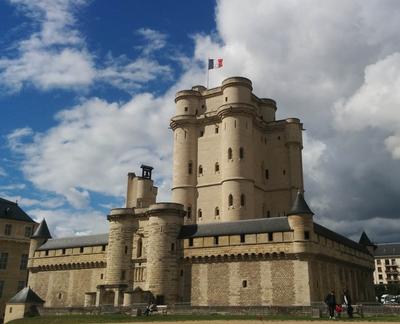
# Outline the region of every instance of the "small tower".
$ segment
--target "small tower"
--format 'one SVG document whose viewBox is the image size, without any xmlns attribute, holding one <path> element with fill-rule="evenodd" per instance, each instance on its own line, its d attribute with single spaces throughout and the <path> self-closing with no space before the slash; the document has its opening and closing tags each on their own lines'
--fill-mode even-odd
<svg viewBox="0 0 400 324">
<path fill-rule="evenodd" d="M 28 267 L 32 267 L 33 263 L 34 254 L 37 249 L 47 241 L 47 240 L 52 238 L 49 229 L 45 220 L 44 218 L 31 237 L 29 253 L 29 256 Z"/>
<path fill-rule="evenodd" d="M 138 177 L 135 173 L 128 173 L 127 191 L 126 204 L 126 208 L 142 208 L 147 207 L 152 204 L 156 202 L 157 188 L 153 185 L 152 174 L 153 167 L 145 165 L 141 165 L 142 172 L 142 176 Z"/>
<path fill-rule="evenodd" d="M 183 205 L 174 203 L 158 203 L 150 206 L 146 213 L 149 218 L 149 235 L 147 259 L 147 278 L 148 290 L 151 291 L 156 299 L 156 304 L 175 304 L 178 300 L 178 264 L 181 257 L 179 254 L 178 242 L 177 238 L 184 221 L 184 217 L 185 213 Z"/>
<path fill-rule="evenodd" d="M 314 214 L 311 210 L 307 204 L 301 191 L 298 191 L 296 198 L 290 211 L 288 214 L 289 225 L 293 231 L 293 240 L 295 245 L 294 252 L 297 253 L 306 252 L 306 242 L 310 240 L 312 236 L 314 229 L 313 216 Z"/>
<path fill-rule="evenodd" d="M 359 241 L 359 244 L 365 246 L 372 256 L 373 254 L 374 256 L 374 251 L 375 251 L 377 247 L 369 238 L 365 232 L 366 231 L 363 231 Z"/>
<path fill-rule="evenodd" d="M 6 323 L 18 319 L 26 317 L 39 316 L 39 311 L 38 313 L 37 307 L 43 306 L 44 302 L 30 287 L 25 287 L 7 302 L 6 307 L 4 323 Z"/>
</svg>

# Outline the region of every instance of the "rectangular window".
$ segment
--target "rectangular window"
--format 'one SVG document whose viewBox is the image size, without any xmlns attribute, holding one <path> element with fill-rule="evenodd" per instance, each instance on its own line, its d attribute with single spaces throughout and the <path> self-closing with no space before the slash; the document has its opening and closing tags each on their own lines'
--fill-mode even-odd
<svg viewBox="0 0 400 324">
<path fill-rule="evenodd" d="M 395 259 L 391 259 L 391 264 L 394 265 L 396 264 L 396 260 Z"/>
<path fill-rule="evenodd" d="M 193 165 L 192 162 L 189 162 L 188 165 L 188 174 L 192 174 L 193 169 Z"/>
<path fill-rule="evenodd" d="M 4 234 L 8 236 L 12 235 L 11 234 L 12 229 L 12 225 L 11 224 L 7 224 L 6 223 L 5 228 Z"/>
<path fill-rule="evenodd" d="M 2 298 L 4 286 L 4 281 L 0 281 L 0 298 Z"/>
<path fill-rule="evenodd" d="M 121 270 L 121 280 L 125 280 L 126 272 L 124 269 L 122 272 Z"/>
<path fill-rule="evenodd" d="M 304 238 L 305 240 L 309 240 L 310 238 L 310 232 L 309 231 L 305 231 L 304 234 Z"/>
<path fill-rule="evenodd" d="M 268 179 L 269 179 L 269 171 L 267 168 L 265 171 L 265 178 Z"/>
<path fill-rule="evenodd" d="M 102 245 L 102 251 L 105 251 L 106 249 L 106 245 Z"/>
<path fill-rule="evenodd" d="M 385 265 L 389 265 L 389 259 L 385 259 Z"/>
<path fill-rule="evenodd" d="M 381 260 L 379 259 L 377 260 L 377 264 L 381 265 L 379 264 L 381 264 Z"/>
<path fill-rule="evenodd" d="M 1 252 L 3 253 L 0 253 L 0 269 L 7 269 L 8 255 L 9 254 L 5 252 Z"/>
<path fill-rule="evenodd" d="M 25 281 L 18 281 L 17 290 L 16 292 L 18 292 L 22 290 L 25 286 Z"/>
<path fill-rule="evenodd" d="M 49 250 L 45 250 L 45 256 L 48 256 L 49 254 Z"/>
<path fill-rule="evenodd" d="M 247 280 L 243 280 L 242 283 L 242 287 L 245 288 L 247 287 Z"/>
<path fill-rule="evenodd" d="M 268 241 L 271 241 L 269 242 L 273 241 L 273 233 L 271 232 L 269 233 L 268 234 Z"/>
<path fill-rule="evenodd" d="M 28 255 L 27 254 L 23 254 L 22 256 L 21 254 L 20 266 L 20 270 L 26 270 L 27 268 L 28 259 Z"/>
<path fill-rule="evenodd" d="M 83 253 L 84 251 L 84 247 L 80 247 L 80 253 Z"/>
<path fill-rule="evenodd" d="M 218 245 L 219 243 L 219 237 L 218 236 L 214 236 L 214 245 Z"/>
<path fill-rule="evenodd" d="M 62 249 L 62 254 L 66 254 L 66 249 L 64 249 L 66 248 Z"/>
<path fill-rule="evenodd" d="M 30 227 L 25 227 L 25 237 L 29 237 L 28 238 L 32 235 L 32 228 Z"/>
<path fill-rule="evenodd" d="M 189 243 L 188 241 L 189 245 L 189 246 L 193 246 L 193 238 L 189 238 Z"/>
<path fill-rule="evenodd" d="M 378 267 L 378 272 L 382 272 L 382 268 L 380 267 Z"/>
<path fill-rule="evenodd" d="M 383 275 L 379 275 L 379 279 L 382 280 L 383 279 Z"/>
<path fill-rule="evenodd" d="M 245 242 L 245 234 L 241 234 L 240 237 L 240 242 L 243 243 Z"/>
</svg>

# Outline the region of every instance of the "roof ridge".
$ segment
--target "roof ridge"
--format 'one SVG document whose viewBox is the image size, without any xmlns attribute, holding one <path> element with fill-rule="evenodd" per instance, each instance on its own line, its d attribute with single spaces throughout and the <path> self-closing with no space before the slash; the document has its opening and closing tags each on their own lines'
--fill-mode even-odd
<svg viewBox="0 0 400 324">
<path fill-rule="evenodd" d="M 85 237 L 90 237 L 104 235 L 108 235 L 108 233 L 98 233 L 100 234 L 83 235 L 68 236 L 64 237 L 54 238 L 49 239 L 48 241 L 60 240 L 65 239 L 71 239 Z"/>
<path fill-rule="evenodd" d="M 17 203 L 4 198 L 1 198 L 0 196 L 0 200 L 1 200 L 8 203 L 15 205 L 19 206 L 18 205 Z"/>
</svg>

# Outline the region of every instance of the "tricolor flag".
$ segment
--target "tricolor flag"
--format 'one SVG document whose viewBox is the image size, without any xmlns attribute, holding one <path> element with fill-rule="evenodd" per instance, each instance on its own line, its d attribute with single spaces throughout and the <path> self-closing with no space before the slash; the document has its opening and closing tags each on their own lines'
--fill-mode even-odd
<svg viewBox="0 0 400 324">
<path fill-rule="evenodd" d="M 217 58 L 219 59 L 208 59 L 208 70 L 212 69 L 219 68 L 223 67 L 223 59 L 221 58 Z"/>
</svg>

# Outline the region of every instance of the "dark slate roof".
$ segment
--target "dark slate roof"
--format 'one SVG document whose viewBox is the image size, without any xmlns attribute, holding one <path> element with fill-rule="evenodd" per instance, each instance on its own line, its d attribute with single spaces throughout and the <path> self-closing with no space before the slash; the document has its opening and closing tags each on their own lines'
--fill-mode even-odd
<svg viewBox="0 0 400 324">
<path fill-rule="evenodd" d="M 245 220 L 230 222 L 213 223 L 203 224 L 191 224 L 182 226 L 180 233 L 178 238 L 184 238 L 218 236 L 229 235 L 250 234 L 274 232 L 282 232 L 291 231 L 289 226 L 287 217 L 274 217 L 272 218 L 268 218 Z"/>
<path fill-rule="evenodd" d="M 42 221 L 31 237 L 32 238 L 39 238 L 48 239 L 52 238 L 46 222 L 44 218 Z"/>
<path fill-rule="evenodd" d="M 388 256 L 386 257 L 393 256 L 400 256 L 400 243 L 382 243 L 380 244 L 376 244 L 377 247 L 375 251 L 374 250 L 374 255 L 375 257 L 384 256 Z"/>
<path fill-rule="evenodd" d="M 359 244 L 366 246 L 374 246 L 374 245 L 369 238 L 365 232 L 366 231 L 363 231 L 359 241 Z"/>
<path fill-rule="evenodd" d="M 314 232 L 325 237 L 331 240 L 336 241 L 347 246 L 360 251 L 364 253 L 370 254 L 368 250 L 367 250 L 365 246 L 361 245 L 354 241 L 349 239 L 348 238 L 330 230 L 327 228 L 314 222 Z"/>
<path fill-rule="evenodd" d="M 19 207 L 17 203 L 1 198 L 0 199 L 0 219 L 7 219 L 27 222 L 34 223 L 34 221 Z"/>
<path fill-rule="evenodd" d="M 287 215 L 301 215 L 305 214 L 314 215 L 314 214 L 309 207 L 304 199 L 304 198 L 303 194 L 299 191 L 298 192 L 296 198 L 293 204 L 291 209 Z"/>
<path fill-rule="evenodd" d="M 45 301 L 40 298 L 30 287 L 25 287 L 15 295 L 8 301 L 8 303 L 13 304 L 21 304 L 30 303 L 39 304 L 43 304 Z"/>
<path fill-rule="evenodd" d="M 89 246 L 108 245 L 108 234 L 98 234 L 96 235 L 84 236 L 66 237 L 68 238 L 50 239 L 44 244 L 37 249 L 41 250 L 58 249 L 65 248 L 82 247 Z"/>
</svg>

